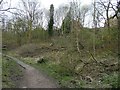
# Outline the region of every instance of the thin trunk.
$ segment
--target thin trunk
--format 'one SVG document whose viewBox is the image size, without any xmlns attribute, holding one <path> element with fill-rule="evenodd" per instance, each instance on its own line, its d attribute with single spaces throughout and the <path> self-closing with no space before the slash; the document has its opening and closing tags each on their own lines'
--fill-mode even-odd
<svg viewBox="0 0 120 90">
<path fill-rule="evenodd" d="M 120 75 L 120 4 L 119 4 L 118 17 L 118 62 L 119 66 L 118 64 L 119 68 L 119 74 L 118 75 Z M 120 82 L 118 84 L 119 88 L 120 86 Z M 119 80 L 117 81 L 120 81 L 120 76 L 119 76 Z"/>
<path fill-rule="evenodd" d="M 93 20 L 94 26 L 94 30 L 93 43 L 93 54 L 95 57 L 95 37 L 96 25 L 96 18 L 95 20 L 96 16 L 96 10 L 95 9 L 96 5 L 95 0 L 94 1 L 94 13 Z"/>
<path fill-rule="evenodd" d="M 109 19 L 109 3 L 106 10 L 107 23 L 107 27 L 109 31 L 110 26 Z M 110 2 L 110 1 L 109 0 L 109 2 Z"/>
<path fill-rule="evenodd" d="M 110 40 L 111 42 L 110 37 L 110 27 L 109 16 L 109 12 L 110 4 L 110 0 L 109 1 L 109 2 L 107 6 L 106 12 L 107 20 L 107 27 L 109 35 L 108 36 L 108 41 L 110 45 Z M 110 48 L 110 47 L 109 46 L 109 48 Z"/>
<path fill-rule="evenodd" d="M 76 36 L 76 43 L 78 52 L 81 54 L 79 46 L 79 38 L 78 40 L 79 36 L 78 38 L 79 34 L 78 36 L 79 33 L 77 31 Z"/>
<path fill-rule="evenodd" d="M 62 32 L 62 36 L 64 33 L 64 20 L 63 23 Z"/>
<path fill-rule="evenodd" d="M 30 19 L 29 25 L 28 38 L 28 43 L 32 42 L 31 41 L 31 37 L 32 27 L 32 21 Z"/>
<path fill-rule="evenodd" d="M 102 42 L 104 42 L 104 37 L 102 34 Z M 104 43 L 102 45 L 103 50 L 105 46 L 104 47 Z"/>
</svg>

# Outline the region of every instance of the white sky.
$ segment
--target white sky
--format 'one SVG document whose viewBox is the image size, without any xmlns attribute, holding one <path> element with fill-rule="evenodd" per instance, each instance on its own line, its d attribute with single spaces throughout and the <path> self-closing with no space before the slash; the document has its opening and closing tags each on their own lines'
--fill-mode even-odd
<svg viewBox="0 0 120 90">
<path fill-rule="evenodd" d="M 73 0 L 71 0 L 36 0 L 40 2 L 43 7 L 49 9 L 50 5 L 53 4 L 55 8 L 59 7 L 59 5 L 68 3 L 69 2 Z M 13 7 L 19 6 L 18 5 L 18 3 L 22 0 L 11 0 L 11 5 Z M 81 1 L 81 4 L 85 5 L 83 4 L 89 4 L 94 0 L 74 0 L 75 1 Z M 5 0 L 9 2 L 10 0 Z"/>
<path fill-rule="evenodd" d="M 64 4 L 65 4 L 71 1 L 72 0 L 38 0 L 41 1 L 42 5 L 44 5 L 45 8 L 49 8 L 51 3 L 52 4 L 53 4 L 56 9 L 59 5 Z M 81 0 L 84 5 L 85 4 L 88 4 L 93 0 Z M 79 1 L 80 1 L 80 0 L 76 0 Z"/>
<path fill-rule="evenodd" d="M 81 5 L 90 4 L 92 4 L 90 3 L 94 0 L 35 0 L 39 2 L 40 2 L 41 6 L 41 8 L 44 8 L 49 9 L 51 4 L 53 4 L 55 9 L 59 7 L 59 6 L 63 4 L 67 4 L 72 1 L 77 1 L 81 3 Z M 11 7 L 20 8 L 19 5 L 21 1 L 22 0 L 4 0 L 2 1 L 7 2 L 9 3 L 5 5 L 4 3 L 4 5 L 8 7 L 9 4 L 11 4 Z M 9 17 L 11 17 L 12 14 L 11 14 L 7 12 L 6 11 L 6 15 Z"/>
<path fill-rule="evenodd" d="M 35 0 L 41 3 L 41 8 L 44 8 L 49 9 L 51 4 L 53 4 L 55 8 L 58 8 L 60 5 L 69 3 L 69 2 L 73 1 L 77 1 L 81 3 L 81 5 L 91 4 L 94 0 Z M 19 8 L 19 3 L 20 5 L 21 0 L 2 0 L 7 2 L 10 3 L 11 1 L 11 7 L 15 7 Z M 90 20 L 92 19 L 91 16 L 87 17 L 89 18 L 85 18 L 87 19 L 84 21 L 89 22 L 88 20 L 92 21 Z M 11 16 L 9 14 L 8 12 L 8 16 Z M 114 1 L 116 2 L 116 0 L 111 0 Z M 105 1 L 106 1 L 107 0 L 105 0 Z M 9 4 L 8 3 L 8 5 L 9 5 Z M 91 23 L 92 23 L 92 22 L 91 21 Z M 86 24 L 87 24 L 87 23 L 86 22 Z M 89 23 L 89 25 L 90 25 L 90 24 Z"/>
</svg>

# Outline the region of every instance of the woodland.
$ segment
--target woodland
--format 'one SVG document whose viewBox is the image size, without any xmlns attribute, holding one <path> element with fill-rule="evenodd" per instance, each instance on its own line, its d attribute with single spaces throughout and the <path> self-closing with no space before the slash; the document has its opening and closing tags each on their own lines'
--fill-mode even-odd
<svg viewBox="0 0 120 90">
<path fill-rule="evenodd" d="M 1 53 L 3 54 L 1 59 L 2 67 L 2 84 L 3 88 L 13 88 L 18 87 L 21 79 L 24 75 L 24 73 L 20 66 L 13 60 L 4 55 L 8 55 L 16 58 L 28 65 L 32 66 L 36 69 L 45 73 L 49 76 L 55 79 L 56 82 L 58 82 L 59 86 L 63 88 L 117 88 L 120 86 L 119 73 L 120 45 L 120 39 L 119 41 L 120 33 L 120 1 L 114 0 L 93 0 L 92 4 L 86 5 L 82 5 L 82 0 L 72 0 L 67 4 L 62 4 L 57 8 L 55 8 L 54 4 L 51 4 L 48 9 L 42 7 L 38 0 L 20 0 L 19 7 L 9 7 L 11 6 L 5 3 L 8 1 L 0 0 L 0 19 L 1 43 Z"/>
</svg>

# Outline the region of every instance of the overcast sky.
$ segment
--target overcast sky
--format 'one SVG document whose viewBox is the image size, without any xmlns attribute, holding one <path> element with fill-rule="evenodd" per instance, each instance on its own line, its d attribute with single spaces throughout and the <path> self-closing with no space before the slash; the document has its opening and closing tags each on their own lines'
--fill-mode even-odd
<svg viewBox="0 0 120 90">
<path fill-rule="evenodd" d="M 58 8 L 60 5 L 70 3 L 68 2 L 74 1 L 78 1 L 82 4 L 81 5 L 91 4 L 94 0 L 35 0 L 41 3 L 41 7 L 44 8 L 49 9 L 51 4 L 55 5 L 54 6 L 54 8 Z M 19 8 L 19 3 L 20 5 L 21 0 L 3 0 L 10 3 L 11 1 L 11 7 L 15 7 Z M 93 19 L 89 17 L 89 19 L 87 18 L 88 19 L 87 21 L 88 23 L 88 20 L 92 21 L 90 20 Z M 115 1 L 117 0 L 113 0 L 111 1 Z M 31 1 L 32 0 L 30 0 L 30 1 Z M 8 14 L 8 16 L 9 16 L 9 15 Z"/>
<path fill-rule="evenodd" d="M 51 4 L 53 4 L 55 9 L 59 7 L 60 5 L 67 4 L 72 1 L 77 1 L 81 2 L 81 5 L 91 4 L 93 0 L 35 0 L 39 2 L 40 2 L 41 6 L 41 8 L 44 8 L 49 9 Z M 5 6 L 8 7 L 8 5 L 12 4 L 11 5 L 11 7 L 20 8 L 19 5 L 21 2 L 21 0 L 3 0 L 4 2 L 8 2 L 8 4 L 4 4 L 4 8 Z M 7 15 L 7 18 L 10 18 L 12 14 L 7 12 L 4 13 Z M 30 1 L 32 0 L 28 0 Z"/>
<path fill-rule="evenodd" d="M 48 9 L 49 9 L 50 5 L 50 4 L 54 4 L 55 9 L 56 8 L 60 6 L 59 5 L 63 4 L 67 4 L 69 2 L 73 0 L 36 0 L 40 2 L 42 6 Z M 18 6 L 18 3 L 22 0 L 11 0 L 11 4 L 12 7 L 14 7 Z M 90 4 L 93 0 L 74 0 L 77 1 L 81 1 L 81 3 L 82 5 L 86 4 Z M 6 0 L 6 1 L 10 1 L 10 0 Z"/>
</svg>

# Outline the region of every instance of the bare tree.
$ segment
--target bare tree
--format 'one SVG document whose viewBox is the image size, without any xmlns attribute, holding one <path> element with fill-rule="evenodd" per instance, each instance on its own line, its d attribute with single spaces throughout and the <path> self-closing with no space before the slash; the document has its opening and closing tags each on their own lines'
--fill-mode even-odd
<svg viewBox="0 0 120 90">
<path fill-rule="evenodd" d="M 20 0 L 22 1 L 21 6 L 22 4 L 21 9 L 23 6 L 23 10 L 21 10 L 18 12 L 20 16 L 21 14 L 23 16 L 24 15 L 26 17 L 28 26 L 28 32 L 27 34 L 28 40 L 29 43 L 31 39 L 31 32 L 33 29 L 33 23 L 34 25 L 35 21 L 39 21 L 35 19 L 38 19 L 38 15 L 43 15 L 38 13 L 42 12 L 39 10 L 41 10 L 40 5 L 40 3 L 35 0 Z"/>
<path fill-rule="evenodd" d="M 105 23 L 104 22 L 104 26 L 106 26 L 108 30 L 108 34 L 109 34 L 107 37 L 109 45 L 111 42 L 111 38 L 110 37 L 111 33 L 110 26 L 110 22 L 111 16 L 110 18 L 111 12 L 115 13 L 113 12 L 114 10 L 116 14 L 115 4 L 114 6 L 114 1 L 112 0 L 97 0 L 96 3 L 95 9 L 96 13 L 96 18 L 97 24 L 99 27 L 103 20 Z M 102 39 L 103 41 L 103 37 L 102 35 Z M 103 46 L 104 48 L 104 45 Z"/>
<path fill-rule="evenodd" d="M 109 32 L 110 35 L 110 30 L 109 30 L 110 28 L 110 19 L 111 17 L 110 16 L 111 12 L 109 11 L 115 11 L 116 14 L 117 10 L 115 9 L 115 5 L 113 0 L 97 0 L 96 3 L 96 7 L 97 5 L 96 10 L 100 16 L 101 17 L 104 19 L 105 23 L 105 24 L 107 27 L 109 31 Z M 104 14 L 105 12 L 105 16 Z"/>
<path fill-rule="evenodd" d="M 10 9 L 10 7 L 7 8 L 3 8 L 4 3 L 5 5 L 4 0 L 0 0 L 0 11 L 6 11 Z"/>
<path fill-rule="evenodd" d="M 62 27 L 63 21 L 67 15 L 67 14 L 69 10 L 69 5 L 61 5 L 58 7 L 59 8 L 55 10 L 54 18 L 55 22 L 54 20 L 55 24 L 55 26 L 59 28 L 61 25 Z M 60 34 L 63 35 L 64 33 L 62 28 L 57 30 L 59 30 L 58 33 L 59 31 L 59 36 Z"/>
<path fill-rule="evenodd" d="M 81 14 L 80 12 L 81 16 L 81 23 L 83 27 L 85 24 L 85 19 L 89 10 L 90 10 L 90 6 L 86 5 L 85 5 L 81 7 Z"/>
<path fill-rule="evenodd" d="M 68 11 L 68 7 L 69 9 L 68 5 L 60 5 L 58 9 L 55 10 L 54 18 L 55 22 L 55 25 L 58 27 L 62 26 L 61 25 L 61 23 L 66 15 Z"/>
<path fill-rule="evenodd" d="M 81 53 L 79 46 L 79 42 L 80 44 L 79 39 L 79 35 L 80 31 L 79 24 L 81 21 L 80 22 L 81 15 L 80 6 L 80 2 L 72 0 L 74 1 L 70 3 L 71 5 L 71 13 L 72 19 L 76 21 L 76 23 L 73 23 L 73 29 L 75 29 L 76 33 L 76 43 L 77 49 L 79 53 L 80 55 Z"/>
<path fill-rule="evenodd" d="M 14 7 L 11 7 L 11 0 L 9 0 L 9 2 L 6 1 L 6 3 L 4 0 L 0 0 L 0 12 L 5 12 L 3 11 L 11 12 L 8 10 L 14 9 L 18 9 Z M 8 7 L 3 7 L 6 6 Z"/>
</svg>

